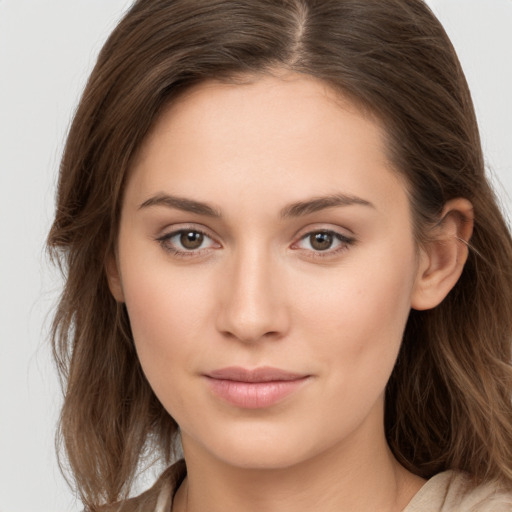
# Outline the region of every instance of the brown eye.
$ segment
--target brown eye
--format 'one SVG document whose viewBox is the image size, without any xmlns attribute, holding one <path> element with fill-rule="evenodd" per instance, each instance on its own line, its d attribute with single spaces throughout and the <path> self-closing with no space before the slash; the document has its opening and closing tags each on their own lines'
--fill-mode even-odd
<svg viewBox="0 0 512 512">
<path fill-rule="evenodd" d="M 188 228 L 184 228 L 166 234 L 156 239 L 163 249 L 176 257 L 189 257 L 210 254 L 211 250 L 223 248 L 220 244 L 199 229 Z"/>
<path fill-rule="evenodd" d="M 334 257 L 349 249 L 356 241 L 354 238 L 348 237 L 336 231 L 326 230 L 321 230 L 317 231 L 311 231 L 300 238 L 297 242 L 292 245 L 292 248 L 301 250 L 303 255 L 315 257 Z"/>
<path fill-rule="evenodd" d="M 324 251 L 331 248 L 334 241 L 334 237 L 332 233 L 324 232 L 316 232 L 318 233 L 313 233 L 309 235 L 309 240 L 311 247 L 315 250 L 320 251 Z"/>
<path fill-rule="evenodd" d="M 202 245 L 204 240 L 204 236 L 202 233 L 195 231 L 185 231 L 180 234 L 180 243 L 182 247 L 188 250 L 193 250 L 198 249 Z"/>
</svg>

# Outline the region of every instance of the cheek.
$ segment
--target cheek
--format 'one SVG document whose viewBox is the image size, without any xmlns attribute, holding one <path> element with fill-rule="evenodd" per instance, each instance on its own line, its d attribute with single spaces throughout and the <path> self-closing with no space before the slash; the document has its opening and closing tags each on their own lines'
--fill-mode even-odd
<svg viewBox="0 0 512 512">
<path fill-rule="evenodd" d="M 205 284 L 198 279 L 185 279 L 180 271 L 172 271 L 170 265 L 157 263 L 153 261 L 151 265 L 143 265 L 134 258 L 126 258 L 124 262 L 123 277 L 124 294 L 134 340 L 140 362 L 148 380 L 157 396 L 161 397 L 180 382 L 181 376 L 193 366 L 195 352 L 197 355 L 198 343 L 206 338 L 205 327 L 208 305 L 203 292 Z M 175 399 L 179 399 L 180 394 L 173 394 Z"/>
<path fill-rule="evenodd" d="M 313 283 L 302 280 L 304 293 L 296 295 L 300 298 L 301 307 L 296 316 L 302 330 L 308 332 L 325 371 L 332 381 L 332 389 L 343 387 L 349 396 L 354 389 L 360 397 L 367 392 L 374 395 L 383 390 L 392 371 L 400 346 L 404 329 L 410 310 L 411 296 L 415 273 L 414 256 L 412 249 L 401 252 L 389 248 L 367 255 L 362 254 L 358 261 L 326 276 L 324 287 L 317 280 Z"/>
</svg>

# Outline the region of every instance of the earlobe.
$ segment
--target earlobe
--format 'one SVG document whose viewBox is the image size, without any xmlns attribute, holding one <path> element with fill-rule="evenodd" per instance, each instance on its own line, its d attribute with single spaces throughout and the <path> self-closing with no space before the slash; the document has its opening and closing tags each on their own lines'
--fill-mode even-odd
<svg viewBox="0 0 512 512">
<path fill-rule="evenodd" d="M 110 291 L 114 298 L 118 302 L 125 302 L 124 295 L 120 273 L 117 259 L 113 253 L 108 258 L 105 266 L 108 283 Z"/>
<path fill-rule="evenodd" d="M 418 270 L 412 297 L 411 308 L 418 310 L 432 309 L 442 302 L 457 282 L 462 272 L 468 256 L 469 249 L 468 244 L 472 234 L 474 218 L 472 205 L 467 199 L 457 198 L 446 203 L 440 221 L 432 231 L 430 241 L 420 251 Z"/>
</svg>

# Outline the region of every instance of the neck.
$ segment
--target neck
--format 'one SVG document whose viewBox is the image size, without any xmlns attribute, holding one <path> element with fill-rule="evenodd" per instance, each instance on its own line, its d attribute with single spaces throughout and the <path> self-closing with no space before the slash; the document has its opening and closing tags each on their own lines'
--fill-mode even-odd
<svg viewBox="0 0 512 512">
<path fill-rule="evenodd" d="M 344 512 L 356 510 L 360 512 L 399 512 L 404 508 L 425 481 L 408 472 L 397 463 L 389 449 L 382 430 L 380 437 L 364 435 L 364 430 L 358 432 L 357 439 L 352 439 L 328 449 L 314 457 L 286 467 L 267 469 L 242 468 L 217 458 L 197 446 L 184 436 L 183 443 L 188 475 L 175 497 L 173 512 L 223 512 L 227 510 L 241 510 L 248 512 Z"/>
</svg>

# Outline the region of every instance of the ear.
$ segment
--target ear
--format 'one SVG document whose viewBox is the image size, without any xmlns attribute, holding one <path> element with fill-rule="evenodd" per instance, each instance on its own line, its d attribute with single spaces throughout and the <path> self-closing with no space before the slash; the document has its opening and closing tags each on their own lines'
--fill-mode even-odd
<svg viewBox="0 0 512 512">
<path fill-rule="evenodd" d="M 418 270 L 413 291 L 411 307 L 417 310 L 424 310 L 433 308 L 442 302 L 459 279 L 468 256 L 468 245 L 473 229 L 474 217 L 472 204 L 468 200 L 461 198 L 456 198 L 446 203 L 442 213 L 440 222 L 433 228 L 428 241 L 420 250 Z"/>
<path fill-rule="evenodd" d="M 114 298 L 118 302 L 125 302 L 124 295 L 121 278 L 119 270 L 119 265 L 115 254 L 111 254 L 108 258 L 105 266 L 106 274 L 110 291 Z"/>
</svg>

